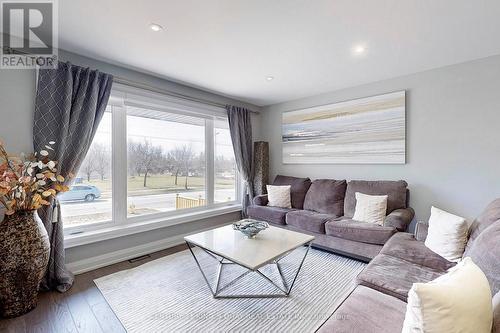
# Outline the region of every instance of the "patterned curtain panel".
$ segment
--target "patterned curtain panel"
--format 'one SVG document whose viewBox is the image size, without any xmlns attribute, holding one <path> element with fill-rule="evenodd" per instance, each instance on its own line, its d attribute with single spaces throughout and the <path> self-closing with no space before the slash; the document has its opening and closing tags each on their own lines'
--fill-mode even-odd
<svg viewBox="0 0 500 333">
<path fill-rule="evenodd" d="M 246 209 L 250 204 L 254 196 L 253 193 L 253 183 L 254 179 L 252 149 L 252 130 L 250 110 L 235 106 L 226 106 L 227 114 L 228 114 L 229 126 L 236 162 L 240 174 L 245 182 L 243 187 L 242 204 L 243 208 L 242 212 L 245 217 L 246 215 Z"/>
<path fill-rule="evenodd" d="M 76 174 L 91 144 L 108 102 L 112 85 L 113 77 L 107 74 L 73 65 L 69 63 L 59 63 L 58 69 L 47 69 L 39 71 L 35 104 L 34 126 L 33 130 L 35 151 L 43 150 L 48 142 L 55 140 L 54 151 L 50 151 L 52 160 L 58 160 L 58 172 L 63 175 Z M 41 287 L 46 290 L 54 289 L 63 292 L 69 289 L 73 282 L 73 275 L 65 268 L 63 225 L 58 201 L 54 200 L 52 205 L 39 210 L 39 214 L 43 221 L 50 239 L 51 249 L 49 264 L 46 275 Z"/>
</svg>

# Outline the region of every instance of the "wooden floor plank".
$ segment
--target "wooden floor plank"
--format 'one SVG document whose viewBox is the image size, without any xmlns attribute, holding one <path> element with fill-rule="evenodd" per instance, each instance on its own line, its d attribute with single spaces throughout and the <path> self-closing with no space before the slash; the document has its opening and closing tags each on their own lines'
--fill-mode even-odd
<svg viewBox="0 0 500 333">
<path fill-rule="evenodd" d="M 121 333 L 125 333 L 126 331 L 117 317 L 106 301 L 102 301 L 104 302 L 97 303 L 92 306 L 92 309 L 101 326 L 102 330 L 105 332 Z"/>
<path fill-rule="evenodd" d="M 126 332 L 121 323 L 111 308 L 106 301 L 103 295 L 95 285 L 93 281 L 95 279 L 116 272 L 125 266 L 115 265 L 109 268 L 91 272 L 92 282 L 93 287 L 89 291 L 87 295 L 87 299 L 93 311 L 95 316 L 99 322 L 104 332 L 118 332 L 116 333 Z"/>
<path fill-rule="evenodd" d="M 49 294 L 53 301 L 53 307 L 52 318 L 50 318 L 54 323 L 55 328 L 56 332 L 67 333 L 76 333 L 78 332 L 72 316 L 67 303 L 66 298 L 63 293 L 51 292 Z"/>
<path fill-rule="evenodd" d="M 28 313 L 23 316 L 26 324 L 26 332 L 32 333 L 41 332 L 54 332 L 55 330 L 54 323 L 47 319 L 52 316 L 53 306 L 51 297 L 49 297 L 48 293 L 40 293 L 39 299 L 37 307 Z"/>
<path fill-rule="evenodd" d="M 25 333 L 26 331 L 26 324 L 24 319 L 14 318 L 16 319 L 10 319 L 0 320 L 0 332 L 11 333 Z"/>
<path fill-rule="evenodd" d="M 65 293 L 66 299 L 67 304 L 75 325 L 77 331 L 81 333 L 85 332 L 92 333 L 98 333 L 103 332 L 100 325 L 91 308 L 87 302 L 84 294 L 85 290 L 81 289 L 80 285 L 85 283 L 84 278 L 80 279 L 77 277 L 73 286 L 69 291 Z"/>
</svg>

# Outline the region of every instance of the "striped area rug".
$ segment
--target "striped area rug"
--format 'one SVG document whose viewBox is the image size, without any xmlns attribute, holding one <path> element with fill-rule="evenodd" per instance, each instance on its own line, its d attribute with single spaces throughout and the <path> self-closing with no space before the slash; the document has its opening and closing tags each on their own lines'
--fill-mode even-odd
<svg viewBox="0 0 500 333">
<path fill-rule="evenodd" d="M 311 248 L 290 296 L 286 298 L 230 299 L 213 299 L 189 251 L 187 250 L 153 261 L 132 269 L 115 273 L 98 279 L 94 281 L 115 313 L 128 332 L 284 332 L 314 332 L 326 320 L 353 289 L 356 275 L 364 268 L 365 264 L 360 262 Z M 255 273 L 250 273 L 223 292 L 230 294 L 269 292 L 277 291 L 268 282 Z M 282 261 L 283 272 L 288 282 L 291 280 L 306 249 L 302 248 L 295 251 Z M 211 281 L 215 281 L 217 262 L 195 247 L 195 252 Z M 242 273 L 243 269 L 236 265 L 225 265 L 221 286 Z M 262 270 L 275 281 L 280 281 L 278 273 L 274 266 L 267 266 Z"/>
</svg>

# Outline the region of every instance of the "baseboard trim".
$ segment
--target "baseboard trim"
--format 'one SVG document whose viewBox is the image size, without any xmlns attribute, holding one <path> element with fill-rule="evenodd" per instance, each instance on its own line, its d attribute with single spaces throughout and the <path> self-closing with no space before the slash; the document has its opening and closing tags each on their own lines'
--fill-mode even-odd
<svg viewBox="0 0 500 333">
<path fill-rule="evenodd" d="M 72 262 L 66 263 L 67 268 L 74 274 L 76 275 L 80 274 L 127 260 L 159 251 L 185 243 L 184 242 L 184 237 L 193 233 L 187 233 L 185 234 L 178 235 L 161 240 L 112 252 L 101 255 Z M 215 228 L 213 227 L 197 230 L 199 232 Z"/>
</svg>

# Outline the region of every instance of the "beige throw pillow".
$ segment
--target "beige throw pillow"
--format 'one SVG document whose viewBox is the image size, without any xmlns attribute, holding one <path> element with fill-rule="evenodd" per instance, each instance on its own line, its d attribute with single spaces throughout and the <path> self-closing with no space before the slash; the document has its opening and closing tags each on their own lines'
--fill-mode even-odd
<svg viewBox="0 0 500 333">
<path fill-rule="evenodd" d="M 468 257 L 450 269 L 447 273 L 428 283 L 415 283 L 409 291 L 407 309 L 402 332 L 407 333 L 452 333 L 456 332 L 469 333 L 490 333 L 492 325 L 492 299 L 490 287 L 487 279 L 481 269 Z"/>
<path fill-rule="evenodd" d="M 280 186 L 271 185 L 267 185 L 268 201 L 268 206 L 280 207 L 285 208 L 291 208 L 291 196 L 290 191 L 291 187 L 290 185 Z"/>
<path fill-rule="evenodd" d="M 428 233 L 425 243 L 426 247 L 448 260 L 456 262 L 462 258 L 467 240 L 468 225 L 465 219 L 432 206 L 429 222 Z"/>
<path fill-rule="evenodd" d="M 356 201 L 355 212 L 353 218 L 355 220 L 363 222 L 372 223 L 379 225 L 383 225 L 386 216 L 387 206 L 387 195 L 369 195 L 357 192 L 355 194 Z"/>
</svg>

